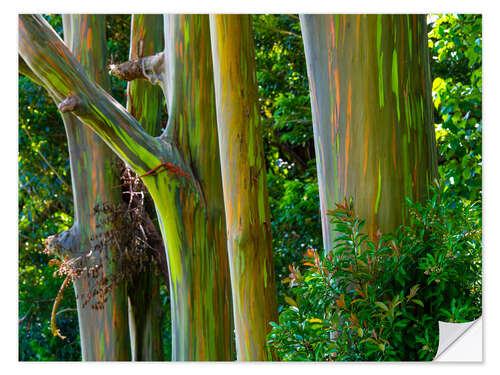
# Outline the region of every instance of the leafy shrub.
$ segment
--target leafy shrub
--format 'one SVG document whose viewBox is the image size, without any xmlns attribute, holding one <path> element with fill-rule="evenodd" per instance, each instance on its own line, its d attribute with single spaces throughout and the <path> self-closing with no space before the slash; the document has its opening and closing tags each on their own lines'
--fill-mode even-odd
<svg viewBox="0 0 500 375">
<path fill-rule="evenodd" d="M 364 222 L 355 216 L 352 202 L 345 202 L 329 213 L 337 234 L 334 250 L 325 257 L 312 250 L 307 251 L 302 269 L 294 264 L 290 266 L 290 276 L 282 281 L 290 284 L 289 295 L 285 299 L 289 306 L 283 309 L 279 317 L 279 323 L 271 322 L 273 327 L 268 337 L 269 348 L 282 360 L 333 360 L 337 361 L 390 360 L 431 360 L 435 355 L 438 344 L 438 320 L 449 322 L 463 322 L 473 320 L 481 314 L 481 210 L 479 202 L 472 204 L 466 201 L 457 201 L 447 189 L 433 189 L 433 196 L 424 204 L 408 202 L 409 224 L 400 228 L 395 235 L 383 235 L 379 232 L 373 241 L 361 232 Z"/>
</svg>

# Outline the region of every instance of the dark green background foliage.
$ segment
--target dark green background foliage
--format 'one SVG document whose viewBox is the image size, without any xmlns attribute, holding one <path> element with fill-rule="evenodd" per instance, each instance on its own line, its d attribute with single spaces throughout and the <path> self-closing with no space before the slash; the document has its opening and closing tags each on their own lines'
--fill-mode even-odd
<svg viewBox="0 0 500 375">
<path fill-rule="evenodd" d="M 259 91 L 268 171 L 269 197 L 272 219 L 272 230 L 279 303 L 284 304 L 283 296 L 284 286 L 280 281 L 288 275 L 288 265 L 301 259 L 304 252 L 310 247 L 318 248 L 322 242 L 319 209 L 319 201 L 311 114 L 305 57 L 298 15 L 255 15 L 253 19 Z"/>
<path fill-rule="evenodd" d="M 384 242 L 382 258 L 390 276 L 377 275 L 372 282 L 380 288 L 357 298 L 365 301 L 351 305 L 356 298 L 353 283 L 368 276 L 352 272 L 343 272 L 348 281 L 333 293 L 314 265 L 319 262 L 328 269 L 336 266 L 333 259 L 315 257 L 311 250 L 321 253 L 322 244 L 317 180 L 306 65 L 298 15 L 253 15 L 258 81 L 268 175 L 274 254 L 280 311 L 280 325 L 274 325 L 272 343 L 282 359 L 308 360 L 387 359 L 431 359 L 437 344 L 436 325 L 432 320 L 465 321 L 478 316 L 481 310 L 480 267 L 480 203 L 472 203 L 481 199 L 481 129 L 482 57 L 481 15 L 435 15 L 429 27 L 429 42 L 432 59 L 433 87 L 441 182 L 440 199 L 425 206 L 414 206 L 414 226 L 424 230 L 426 237 L 414 230 L 410 233 L 421 240 L 407 241 L 403 229 L 394 240 L 401 256 L 396 257 L 389 242 Z M 64 342 L 50 333 L 50 317 L 53 301 L 63 280 L 52 276 L 56 268 L 42 251 L 44 238 L 70 227 L 73 221 L 70 171 L 64 127 L 56 108 L 43 90 L 20 75 L 19 87 L 19 360 L 80 360 L 80 350 L 73 288 L 66 289 L 57 318 L 58 327 L 67 338 Z M 130 30 L 130 16 L 110 15 L 107 19 L 108 63 L 125 61 L 128 57 Z M 166 361 L 170 359 L 170 332 L 168 292 L 162 284 L 164 300 L 163 335 Z M 326 319 L 336 314 L 351 326 L 336 339 L 337 347 L 332 349 L 329 330 L 338 322 Z M 125 105 L 126 83 L 111 76 L 113 97 Z M 408 343 L 397 334 L 411 321 L 409 330 L 420 333 L 416 342 Z M 62 23 L 60 16 L 47 15 L 48 22 L 62 35 Z M 395 297 L 401 301 L 393 310 L 397 317 L 392 318 L 384 308 Z M 350 320 L 353 312 L 364 333 L 359 337 L 357 323 Z M 344 294 L 345 308 L 341 308 L 337 302 L 340 294 Z M 415 297 L 407 298 L 415 284 L 419 284 Z M 304 265 L 304 255 L 307 251 L 312 258 Z M 290 275 L 295 280 L 290 290 Z M 389 327 L 379 333 L 381 325 Z M 457 279 L 466 274 L 471 277 Z"/>
<path fill-rule="evenodd" d="M 78 324 L 73 290 L 69 287 L 65 292 L 59 311 L 72 308 L 58 315 L 58 323 L 63 333 L 69 337 L 64 344 L 59 338 L 53 338 L 50 329 L 50 313 L 62 279 L 53 277 L 57 267 L 49 265 L 49 257 L 42 253 L 44 238 L 71 227 L 73 219 L 71 185 L 65 130 L 55 105 L 42 89 L 23 76 L 19 76 L 19 83 L 19 284 L 19 360 L 76 360 L 80 358 L 80 350 L 78 336 Z M 61 21 L 59 17 L 47 17 L 58 31 L 62 31 Z"/>
</svg>

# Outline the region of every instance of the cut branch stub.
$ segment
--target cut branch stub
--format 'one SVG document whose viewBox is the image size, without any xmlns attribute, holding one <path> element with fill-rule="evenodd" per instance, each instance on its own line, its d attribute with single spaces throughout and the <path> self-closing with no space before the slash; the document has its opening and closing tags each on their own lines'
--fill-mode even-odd
<svg viewBox="0 0 500 375">
<path fill-rule="evenodd" d="M 114 64 L 110 66 L 110 73 L 118 78 L 123 80 L 130 81 L 137 79 L 146 79 L 143 73 L 142 64 L 142 58 L 127 61 L 118 65 L 114 65 Z"/>
<path fill-rule="evenodd" d="M 154 85 L 161 85 L 164 80 L 164 58 L 165 54 L 162 52 L 155 55 L 135 59 L 116 65 L 115 64 L 111 65 L 109 73 L 120 79 L 128 81 L 132 81 L 136 79 L 142 79 L 149 80 Z"/>
<path fill-rule="evenodd" d="M 71 228 L 60 233 L 48 237 L 44 242 L 45 246 L 47 252 L 55 255 L 61 257 L 68 255 L 73 256 L 79 252 L 80 248 L 80 244 L 78 231 L 75 227 L 71 227 Z"/>
<path fill-rule="evenodd" d="M 58 103 L 58 108 L 62 113 L 71 112 L 78 108 L 77 107 L 81 105 L 81 102 L 79 98 L 70 93 L 59 105 Z"/>
</svg>

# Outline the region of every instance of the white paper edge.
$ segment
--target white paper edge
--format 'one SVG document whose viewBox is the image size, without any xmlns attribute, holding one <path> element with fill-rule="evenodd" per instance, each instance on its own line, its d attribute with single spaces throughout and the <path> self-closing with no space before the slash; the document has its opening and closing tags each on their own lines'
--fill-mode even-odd
<svg viewBox="0 0 500 375">
<path fill-rule="evenodd" d="M 439 321 L 439 346 L 434 361 L 439 362 L 482 362 L 483 358 L 482 329 L 482 317 L 471 322 L 463 323 L 448 323 Z"/>
</svg>

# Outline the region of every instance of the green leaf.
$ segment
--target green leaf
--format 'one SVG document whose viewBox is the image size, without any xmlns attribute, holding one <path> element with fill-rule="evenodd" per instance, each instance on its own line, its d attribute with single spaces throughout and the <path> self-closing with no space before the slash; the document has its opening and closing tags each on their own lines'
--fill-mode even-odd
<svg viewBox="0 0 500 375">
<path fill-rule="evenodd" d="M 422 307 L 424 307 L 424 303 L 420 300 L 418 299 L 414 299 L 410 301 Z"/>
<path fill-rule="evenodd" d="M 378 301 L 374 302 L 374 304 L 380 308 L 385 311 L 389 311 L 389 309 L 385 303 Z"/>
<path fill-rule="evenodd" d="M 285 296 L 284 298 L 287 303 L 292 306 L 297 307 L 298 307 L 297 304 L 294 299 L 290 298 L 292 297 Z"/>
</svg>

